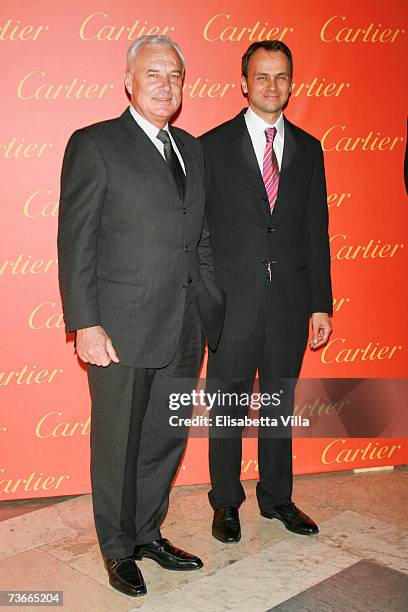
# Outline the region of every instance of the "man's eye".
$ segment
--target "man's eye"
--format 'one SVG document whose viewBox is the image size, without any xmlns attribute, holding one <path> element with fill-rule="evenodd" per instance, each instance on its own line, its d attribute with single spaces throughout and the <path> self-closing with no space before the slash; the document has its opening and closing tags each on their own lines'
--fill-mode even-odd
<svg viewBox="0 0 408 612">
<path fill-rule="evenodd" d="M 179 73 L 174 73 L 176 74 L 171 74 L 170 77 L 172 80 L 180 80 L 181 76 Z"/>
</svg>

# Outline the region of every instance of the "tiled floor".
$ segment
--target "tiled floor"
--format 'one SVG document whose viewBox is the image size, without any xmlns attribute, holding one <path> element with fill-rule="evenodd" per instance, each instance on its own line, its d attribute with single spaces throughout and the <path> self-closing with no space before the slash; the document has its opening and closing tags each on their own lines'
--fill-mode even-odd
<svg viewBox="0 0 408 612">
<path fill-rule="evenodd" d="M 403 574 L 408 574 L 408 468 L 399 468 L 392 471 L 357 474 L 348 472 L 295 477 L 294 501 L 320 524 L 320 534 L 316 537 L 302 537 L 288 532 L 281 523 L 260 518 L 255 499 L 255 481 L 245 482 L 247 499 L 240 511 L 243 536 L 240 544 L 224 545 L 210 537 L 211 510 L 207 502 L 208 485 L 173 489 L 169 513 L 162 534 L 179 546 L 197 554 L 205 561 L 205 567 L 200 571 L 183 573 L 166 571 L 149 559 L 139 562 L 148 588 L 147 596 L 136 599 L 124 596 L 110 588 L 101 560 L 93 524 L 90 496 L 0 504 L 0 590 L 59 590 L 64 592 L 64 611 L 141 611 L 180 612 L 238 610 L 242 612 L 265 611 L 286 602 L 282 609 L 303 612 L 303 607 L 320 611 L 340 612 L 347 609 L 358 609 L 356 598 L 364 598 L 364 588 L 370 590 L 378 571 L 384 583 L 405 585 Z M 350 601 L 348 605 L 347 579 L 352 584 L 356 574 L 366 576 L 366 584 L 357 591 L 350 588 Z M 408 607 L 399 603 L 408 600 L 400 593 L 396 605 L 404 609 Z M 341 602 L 336 596 L 341 588 Z"/>
<path fill-rule="evenodd" d="M 353 612 L 399 612 L 408 608 L 408 575 L 372 561 L 361 560 L 307 590 L 272 608 L 267 612 L 292 612 L 297 609 L 306 612 L 324 611 L 330 612 L 334 609 L 346 612 L 353 610 Z"/>
</svg>

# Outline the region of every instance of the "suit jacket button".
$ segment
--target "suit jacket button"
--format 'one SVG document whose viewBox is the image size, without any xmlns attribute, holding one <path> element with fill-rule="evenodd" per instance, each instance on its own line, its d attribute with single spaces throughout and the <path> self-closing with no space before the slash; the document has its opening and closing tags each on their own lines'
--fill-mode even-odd
<svg viewBox="0 0 408 612">
<path fill-rule="evenodd" d="M 188 246 L 185 246 L 184 248 L 184 252 L 187 253 L 188 251 Z"/>
<path fill-rule="evenodd" d="M 184 207 L 182 210 L 182 214 L 186 214 L 186 210 Z"/>
<path fill-rule="evenodd" d="M 275 228 L 268 227 L 267 229 L 268 233 L 271 233 L 275 231 Z"/>
<path fill-rule="evenodd" d="M 182 285 L 182 289 L 186 290 L 188 287 L 188 285 L 189 284 L 185 283 Z"/>
</svg>

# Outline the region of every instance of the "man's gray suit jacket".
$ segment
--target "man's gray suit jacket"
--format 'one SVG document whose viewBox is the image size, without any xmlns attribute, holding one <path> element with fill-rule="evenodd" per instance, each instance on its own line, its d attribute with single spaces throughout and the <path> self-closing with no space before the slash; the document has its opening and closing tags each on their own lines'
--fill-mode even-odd
<svg viewBox="0 0 408 612">
<path fill-rule="evenodd" d="M 200 142 L 179 128 L 170 128 L 184 161 L 186 172 L 185 198 L 181 199 L 167 163 L 127 109 L 119 118 L 94 124 L 76 131 L 69 140 L 63 162 L 58 236 L 59 276 L 66 330 L 70 332 L 83 328 L 101 325 L 110 337 L 122 364 L 137 367 L 159 368 L 169 363 L 176 350 L 180 335 L 187 287 L 191 279 L 202 326 L 211 347 L 215 349 L 221 332 L 224 315 L 224 296 L 214 282 L 209 236 L 204 218 L 205 198 L 202 149 Z"/>
</svg>

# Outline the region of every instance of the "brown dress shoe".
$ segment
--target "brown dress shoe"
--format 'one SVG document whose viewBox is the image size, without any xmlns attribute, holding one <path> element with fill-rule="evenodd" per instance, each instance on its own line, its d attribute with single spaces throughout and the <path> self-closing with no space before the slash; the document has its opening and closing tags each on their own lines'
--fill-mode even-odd
<svg viewBox="0 0 408 612">
<path fill-rule="evenodd" d="M 133 558 L 123 558 L 119 559 L 104 559 L 105 567 L 109 576 L 109 582 L 112 587 L 124 594 L 131 596 L 140 596 L 146 594 L 147 590 L 142 574 L 135 561 Z"/>
</svg>

